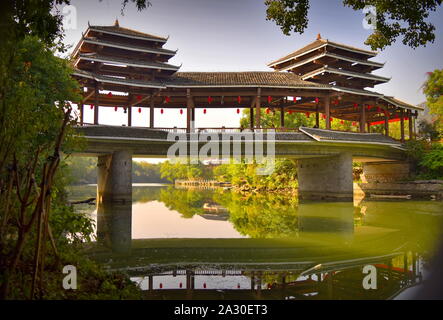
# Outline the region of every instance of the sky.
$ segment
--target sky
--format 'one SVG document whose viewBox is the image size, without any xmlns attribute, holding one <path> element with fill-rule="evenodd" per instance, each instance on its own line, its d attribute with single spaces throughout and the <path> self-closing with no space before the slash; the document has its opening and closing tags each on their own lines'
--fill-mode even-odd
<svg viewBox="0 0 443 320">
<path fill-rule="evenodd" d="M 112 25 L 117 17 L 120 26 L 162 36 L 170 36 L 165 48 L 179 51 L 168 63 L 181 66 L 180 71 L 273 71 L 266 64 L 315 40 L 318 33 L 324 38 L 337 42 L 368 49 L 364 42 L 371 32 L 362 26 L 363 12 L 344 7 L 341 0 L 311 0 L 308 29 L 302 34 L 293 33 L 286 37 L 274 22 L 266 20 L 266 9 L 263 0 L 151 0 L 152 6 L 140 12 L 129 2 L 122 17 L 120 0 L 72 0 L 71 4 L 76 8 L 76 28 L 67 29 L 64 43 L 73 46 L 81 39 L 81 33 L 87 29 L 88 21 L 92 25 Z M 384 68 L 373 73 L 391 78 L 390 82 L 374 87 L 377 92 L 396 97 L 412 104 L 419 104 L 425 100 L 420 88 L 425 81 L 427 72 L 443 68 L 443 11 L 441 7 L 430 15 L 430 20 L 436 27 L 436 41 L 424 47 L 413 49 L 402 44 L 401 40 L 381 52 L 372 60 L 386 63 Z M 196 114 L 196 127 L 238 127 L 240 116 L 234 110 L 211 110 L 204 114 L 202 110 Z M 165 110 L 163 116 L 157 108 L 155 116 L 155 125 L 159 127 L 185 127 L 186 113 L 180 114 L 178 110 Z M 100 113 L 100 123 L 121 125 L 127 122 L 127 116 L 121 110 L 114 112 L 113 108 L 101 108 Z M 147 109 L 140 114 L 134 109 L 132 121 L 134 126 L 146 126 L 149 122 Z M 92 110 L 85 108 L 85 122 L 92 122 Z"/>
</svg>

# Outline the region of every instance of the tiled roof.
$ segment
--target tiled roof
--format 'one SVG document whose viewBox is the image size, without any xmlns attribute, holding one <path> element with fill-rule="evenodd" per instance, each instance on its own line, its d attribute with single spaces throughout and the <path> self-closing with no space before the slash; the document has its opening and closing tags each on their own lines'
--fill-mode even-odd
<svg viewBox="0 0 443 320">
<path fill-rule="evenodd" d="M 340 48 L 345 50 L 356 51 L 363 54 L 371 56 L 375 56 L 376 52 L 371 51 L 358 48 L 347 45 L 334 42 L 330 41 L 326 39 L 319 39 L 307 45 L 306 46 L 291 53 L 268 64 L 269 66 L 273 66 L 296 57 L 297 56 L 306 53 L 311 50 L 325 46 L 329 45 L 335 47 Z"/>
<path fill-rule="evenodd" d="M 169 87 L 179 86 L 196 87 L 213 87 L 222 86 L 226 87 L 247 86 L 277 87 L 300 88 L 304 87 L 327 88 L 330 86 L 301 80 L 299 76 L 292 73 L 274 72 L 263 72 L 260 71 L 256 72 L 177 72 L 169 78 L 166 84 Z"/>
<path fill-rule="evenodd" d="M 119 34 L 125 36 L 129 36 L 134 37 L 143 38 L 147 40 L 151 40 L 164 42 L 167 41 L 167 38 L 162 37 L 130 29 L 117 26 L 113 25 L 115 26 L 90 26 L 88 27 L 92 30 L 105 32 L 109 32 Z"/>
<path fill-rule="evenodd" d="M 118 57 L 108 56 L 93 54 L 79 54 L 80 59 L 104 62 L 108 62 L 133 66 L 140 67 L 150 68 L 157 69 L 155 68 L 161 69 L 177 71 L 180 67 L 171 65 L 166 63 L 162 63 L 132 59 L 127 59 Z"/>
<path fill-rule="evenodd" d="M 93 37 L 85 37 L 83 40 L 88 43 L 91 43 L 106 46 L 118 48 L 123 48 L 129 50 L 139 51 L 144 52 L 155 53 L 173 56 L 174 54 L 175 56 L 176 51 L 164 49 L 162 48 L 152 48 L 143 46 L 139 46 L 131 44 L 129 44 L 113 41 L 107 41 Z"/>
<path fill-rule="evenodd" d="M 386 136 L 379 133 L 358 133 L 337 131 L 321 129 L 302 127 L 300 127 L 300 131 L 307 134 L 313 138 L 318 141 L 328 142 L 332 141 L 343 142 L 356 142 L 382 144 L 400 145 L 400 143 L 391 138 Z"/>
</svg>

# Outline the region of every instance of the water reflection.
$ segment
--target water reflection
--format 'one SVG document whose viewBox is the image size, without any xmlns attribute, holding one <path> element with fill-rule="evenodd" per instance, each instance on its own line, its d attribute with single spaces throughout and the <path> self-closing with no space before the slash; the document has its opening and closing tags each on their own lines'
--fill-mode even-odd
<svg viewBox="0 0 443 320">
<path fill-rule="evenodd" d="M 260 194 L 244 195 L 229 191 L 216 190 L 176 189 L 170 186 L 141 187 L 133 186 L 133 205 L 124 204 L 110 205 L 100 204 L 97 209 L 97 241 L 112 250 L 94 256 L 97 260 L 115 269 L 129 270 L 151 298 L 175 298 L 214 298 L 325 299 L 359 298 L 382 299 L 392 297 L 422 279 L 441 233 L 443 203 L 432 201 L 384 201 L 364 200 L 355 205 L 351 203 L 299 203 L 296 196 L 277 194 Z M 378 290 L 365 290 L 362 286 L 364 265 L 374 265 L 377 271 Z M 77 191 L 76 200 L 94 196 L 95 185 Z"/>
</svg>

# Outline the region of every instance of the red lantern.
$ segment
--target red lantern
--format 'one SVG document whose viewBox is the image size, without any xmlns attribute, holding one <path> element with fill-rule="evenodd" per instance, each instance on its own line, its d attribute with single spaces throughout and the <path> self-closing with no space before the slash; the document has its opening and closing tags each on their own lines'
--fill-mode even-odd
<svg viewBox="0 0 443 320">
<path fill-rule="evenodd" d="M 137 95 L 137 100 L 141 101 L 140 100 L 143 98 L 139 95 Z"/>
<path fill-rule="evenodd" d="M 377 112 L 381 112 L 381 108 L 379 107 L 377 107 Z"/>
<path fill-rule="evenodd" d="M 355 102 L 353 106 L 355 107 L 353 108 L 358 108 L 358 104 L 356 103 Z"/>
<path fill-rule="evenodd" d="M 326 115 L 324 113 L 322 116 L 323 119 L 326 119 Z"/>
<path fill-rule="evenodd" d="M 331 117 L 328 119 L 332 122 L 333 122 L 333 118 Z"/>
<path fill-rule="evenodd" d="M 237 101 L 240 105 L 241 101 L 241 96 L 238 96 L 237 99 Z"/>
<path fill-rule="evenodd" d="M 116 105 L 114 108 L 114 111 L 117 111 L 118 109 L 118 107 Z"/>
<path fill-rule="evenodd" d="M 368 112 L 369 111 L 371 110 L 371 106 L 369 104 L 367 107 Z"/>
<path fill-rule="evenodd" d="M 161 290 L 163 287 L 162 283 L 161 282 L 159 286 Z"/>
<path fill-rule="evenodd" d="M 268 108 L 267 107 L 265 111 L 267 115 L 268 114 L 270 113 L 270 109 Z"/>
<path fill-rule="evenodd" d="M 294 112 L 291 110 L 289 110 L 288 113 L 291 114 Z"/>
<path fill-rule="evenodd" d="M 356 126 L 356 122 L 352 122 L 352 125 L 355 126 Z"/>
<path fill-rule="evenodd" d="M 164 112 L 163 108 L 162 110 L 161 108 L 160 113 L 163 114 Z"/>
<path fill-rule="evenodd" d="M 183 109 L 180 109 L 180 114 L 183 114 Z"/>
<path fill-rule="evenodd" d="M 270 104 L 272 102 L 272 98 L 273 97 L 269 96 L 267 98 L 268 103 Z"/>
<path fill-rule="evenodd" d="M 319 102 L 319 98 L 315 98 L 315 103 L 318 104 Z"/>
<path fill-rule="evenodd" d="M 143 112 L 142 111 L 141 107 L 139 107 L 138 110 L 139 113 Z"/>
<path fill-rule="evenodd" d="M 210 96 L 208 96 L 208 103 L 210 104 L 212 101 L 212 97 Z"/>
<path fill-rule="evenodd" d="M 237 109 L 237 114 L 241 113 L 240 112 L 240 109 Z"/>
<path fill-rule="evenodd" d="M 306 112 L 305 114 L 308 119 L 310 116 L 310 112 Z"/>
<path fill-rule="evenodd" d="M 110 92 L 106 95 L 108 95 L 108 97 L 112 97 L 112 92 Z"/>
<path fill-rule="evenodd" d="M 207 110 L 205 109 L 203 109 L 203 113 L 206 114 Z"/>
<path fill-rule="evenodd" d="M 182 288 L 182 282 L 179 283 L 179 288 Z"/>
<path fill-rule="evenodd" d="M 204 283 L 203 286 L 203 288 L 207 289 L 206 288 L 206 283 Z"/>
<path fill-rule="evenodd" d="M 237 284 L 237 289 L 240 289 L 240 283 Z"/>
<path fill-rule="evenodd" d="M 170 102 L 170 98 L 171 97 L 167 96 L 165 98 L 165 103 L 169 103 Z"/>
<path fill-rule="evenodd" d="M 340 122 L 343 126 L 344 122 L 342 119 Z"/>
<path fill-rule="evenodd" d="M 90 106 L 91 111 L 94 107 L 94 105 L 92 103 Z"/>
</svg>

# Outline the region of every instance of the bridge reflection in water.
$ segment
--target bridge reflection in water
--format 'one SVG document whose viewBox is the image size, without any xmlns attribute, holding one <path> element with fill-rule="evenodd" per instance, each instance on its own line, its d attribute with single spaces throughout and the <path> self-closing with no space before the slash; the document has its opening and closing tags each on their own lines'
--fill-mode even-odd
<svg viewBox="0 0 443 320">
<path fill-rule="evenodd" d="M 97 212 L 97 232 L 98 242 L 108 249 L 95 254 L 95 258 L 114 270 L 126 271 L 145 290 L 146 298 L 154 299 L 386 299 L 394 297 L 407 288 L 421 282 L 423 277 L 423 256 L 419 248 L 425 246 L 426 236 L 431 232 L 423 227 L 429 224 L 430 216 L 417 215 L 423 205 L 427 205 L 426 212 L 438 212 L 439 203 L 408 202 L 408 208 L 390 215 L 382 214 L 401 204 L 394 202 L 364 201 L 357 207 L 348 202 L 305 202 L 286 208 L 275 208 L 275 214 L 286 215 L 286 209 L 294 211 L 294 222 L 286 225 L 288 237 L 265 239 L 177 239 L 174 245 L 166 246 L 161 243 L 172 239 L 132 239 L 132 202 L 99 204 Z M 235 228 L 240 228 L 235 219 L 235 200 L 231 192 L 215 195 L 209 200 L 203 197 L 194 208 L 208 202 L 225 205 L 229 214 L 228 220 L 221 223 L 233 223 Z M 376 268 L 377 289 L 365 289 L 362 284 L 367 274 L 362 269 L 370 264 Z M 191 191 L 160 188 L 176 199 L 190 199 L 179 193 Z M 242 209 L 250 204 L 241 198 Z M 158 200 L 158 195 L 146 201 Z M 226 193 L 230 202 L 224 202 Z M 267 206 L 257 204 L 265 211 Z"/>
</svg>

